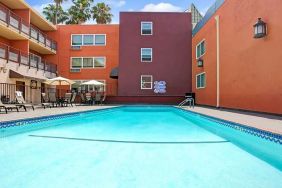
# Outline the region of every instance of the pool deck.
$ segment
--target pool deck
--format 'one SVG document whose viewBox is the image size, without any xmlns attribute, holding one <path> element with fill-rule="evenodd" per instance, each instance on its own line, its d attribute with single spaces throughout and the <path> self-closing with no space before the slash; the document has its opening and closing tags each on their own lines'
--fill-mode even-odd
<svg viewBox="0 0 282 188">
<path fill-rule="evenodd" d="M 257 113 L 251 112 L 245 112 L 233 110 L 217 109 L 214 108 L 200 107 L 191 108 L 187 107 L 182 107 L 183 109 L 192 111 L 200 113 L 222 119 L 242 124 L 275 133 L 282 134 L 282 116 L 277 116 Z M 8 114 L 4 114 L 3 110 L 1 111 L 0 116 L 0 122 L 16 120 L 38 117 L 68 113 L 85 111 L 90 110 L 95 110 L 109 108 L 117 107 L 117 105 L 104 105 L 100 106 L 81 106 L 67 107 L 49 108 L 45 109 L 41 108 L 37 108 L 33 111 L 29 109 L 27 112 L 9 112 Z"/>
<path fill-rule="evenodd" d="M 182 107 L 183 109 L 207 115 L 226 120 L 256 128 L 267 131 L 280 134 L 282 135 L 282 116 L 278 116 L 266 114 L 251 112 L 246 112 L 235 110 L 219 109 L 204 107 L 198 107 L 192 108 L 186 107 Z"/>
</svg>

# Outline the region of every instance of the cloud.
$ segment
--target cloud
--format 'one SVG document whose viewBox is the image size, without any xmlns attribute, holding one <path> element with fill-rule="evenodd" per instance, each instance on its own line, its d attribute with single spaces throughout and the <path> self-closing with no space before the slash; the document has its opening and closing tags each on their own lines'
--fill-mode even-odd
<svg viewBox="0 0 282 188">
<path fill-rule="evenodd" d="M 123 7 L 126 3 L 126 1 L 124 0 L 106 0 L 105 3 L 110 5 L 114 7 L 119 7 L 117 8 Z"/>
<path fill-rule="evenodd" d="M 162 3 L 156 4 L 151 3 L 146 5 L 145 5 L 143 9 L 141 9 L 141 11 L 146 12 L 179 12 L 183 11 L 181 7 L 175 6 L 169 3 L 165 3 L 161 2 Z"/>
</svg>

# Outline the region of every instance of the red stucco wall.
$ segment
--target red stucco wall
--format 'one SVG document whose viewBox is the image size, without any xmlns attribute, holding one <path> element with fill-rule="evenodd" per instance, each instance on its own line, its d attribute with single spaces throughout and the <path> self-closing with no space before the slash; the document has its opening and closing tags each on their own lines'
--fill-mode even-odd
<svg viewBox="0 0 282 188">
<path fill-rule="evenodd" d="M 118 96 L 184 96 L 185 93 L 191 91 L 191 35 L 191 17 L 190 13 L 162 13 L 122 12 L 120 15 L 120 58 L 118 88 Z M 167 85 L 167 92 L 164 94 L 155 94 L 153 89 L 147 90 L 141 90 L 140 79 L 141 75 L 153 75 L 153 81 L 166 81 Z M 141 52 L 141 48 L 153 48 L 153 62 L 147 63 L 141 62 L 140 58 Z M 141 36 L 141 21 L 149 21 L 153 22 L 153 36 Z"/>
</svg>

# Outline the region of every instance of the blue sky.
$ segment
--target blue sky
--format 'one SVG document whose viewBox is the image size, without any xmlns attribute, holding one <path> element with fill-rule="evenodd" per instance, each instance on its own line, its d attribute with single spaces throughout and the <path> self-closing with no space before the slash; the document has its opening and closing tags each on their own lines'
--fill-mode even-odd
<svg viewBox="0 0 282 188">
<path fill-rule="evenodd" d="M 208 8 L 212 5 L 215 0 L 93 0 L 96 2 L 94 3 L 101 2 L 105 2 L 110 5 L 112 9 L 112 13 L 114 14 L 113 23 L 118 23 L 119 21 L 118 17 L 120 11 L 183 11 L 187 9 L 190 5 L 192 3 L 194 3 L 201 13 L 205 13 Z M 34 7 L 37 11 L 42 12 L 43 7 L 47 4 L 53 2 L 53 0 L 26 0 L 30 5 Z M 71 0 L 66 1 L 68 2 L 63 3 L 63 8 L 68 8 L 71 4 Z"/>
</svg>

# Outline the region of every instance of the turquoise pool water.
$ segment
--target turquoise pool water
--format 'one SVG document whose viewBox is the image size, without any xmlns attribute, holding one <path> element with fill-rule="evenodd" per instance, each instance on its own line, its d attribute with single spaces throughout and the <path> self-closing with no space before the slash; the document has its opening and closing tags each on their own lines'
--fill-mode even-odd
<svg viewBox="0 0 282 188">
<path fill-rule="evenodd" d="M 64 187 L 73 188 L 163 188 L 212 187 L 219 188 L 224 187 L 233 188 L 277 188 L 282 186 L 282 145 L 233 129 L 205 119 L 198 115 L 191 113 L 187 113 L 172 107 L 131 106 L 96 112 L 82 113 L 74 116 L 3 129 L 0 133 L 1 138 L 0 143 L 0 188 L 60 188 Z"/>
</svg>

